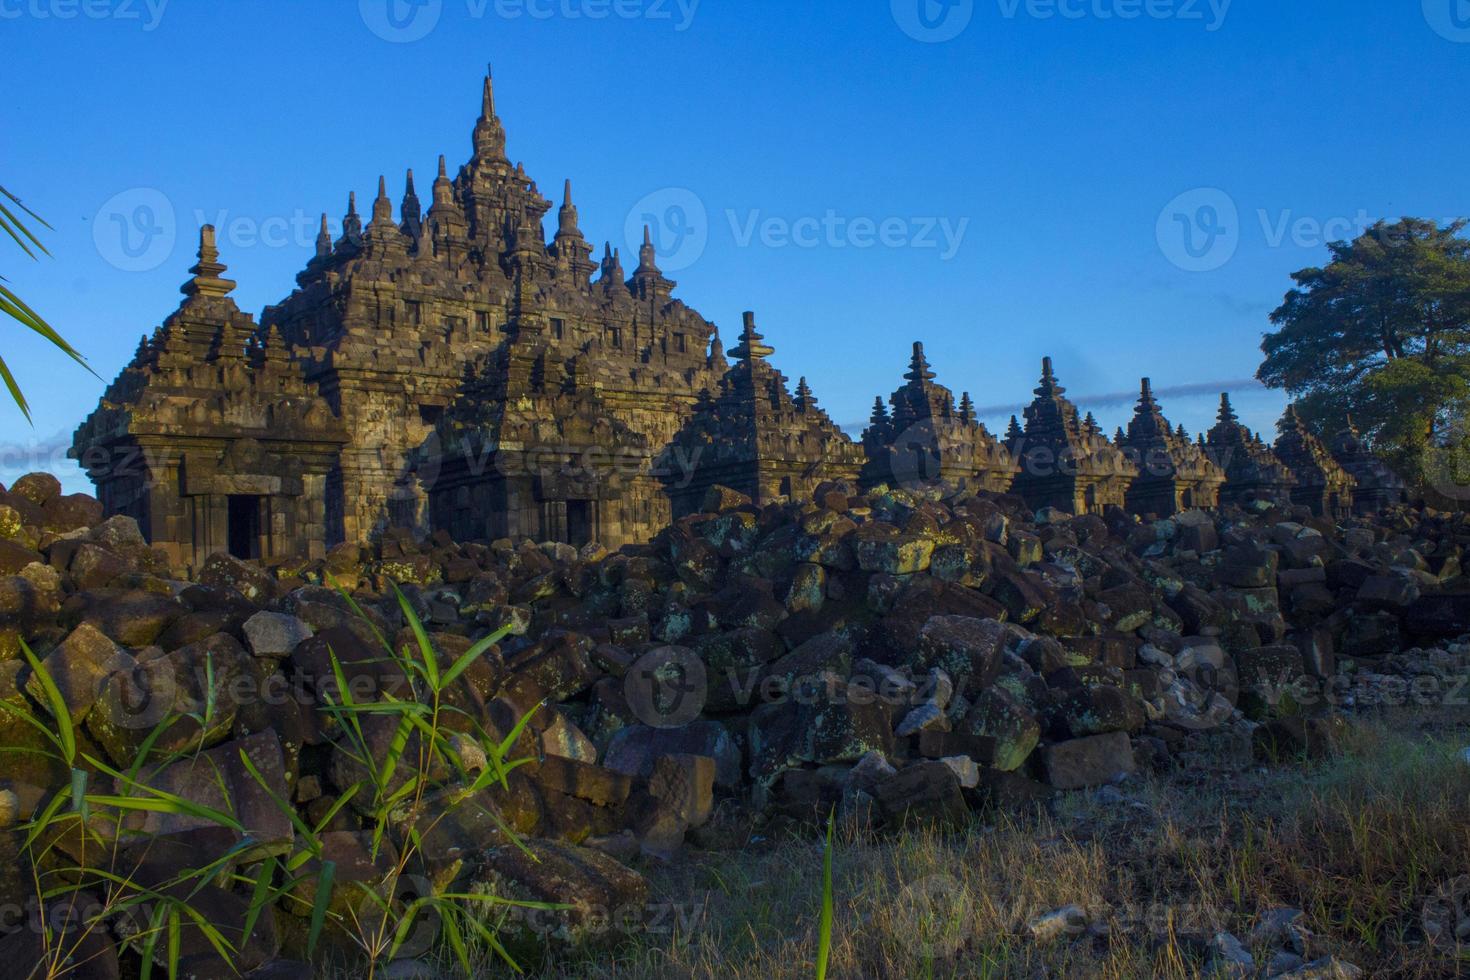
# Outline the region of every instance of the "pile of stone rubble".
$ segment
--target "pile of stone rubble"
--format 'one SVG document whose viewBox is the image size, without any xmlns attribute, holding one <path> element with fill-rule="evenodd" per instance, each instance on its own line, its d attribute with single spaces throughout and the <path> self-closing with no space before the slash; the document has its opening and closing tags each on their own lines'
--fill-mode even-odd
<svg viewBox="0 0 1470 980">
<path fill-rule="evenodd" d="M 1468 515 L 1404 509 L 1335 523 L 1283 506 L 1140 520 L 1114 508 L 1101 515 L 1032 514 L 1013 496 L 821 486 L 812 499 L 757 507 L 732 490 L 711 489 L 702 512 L 679 520 L 648 545 L 606 550 L 512 541 L 462 542 L 390 532 L 372 547 L 338 546 L 323 559 L 252 563 L 217 554 L 191 577 L 170 569 L 129 517 L 106 518 L 91 497 L 62 495 L 54 477 L 27 475 L 0 495 L 0 701 L 44 717 L 48 701 L 19 650 L 22 639 L 47 665 L 79 734 L 79 753 L 126 770 L 160 721 L 174 717 L 152 747 L 186 755 L 146 777 L 179 797 L 234 809 L 245 833 L 161 813 L 130 825 L 115 843 L 146 879 L 212 848 L 242 865 L 290 850 L 296 830 L 240 760 L 243 749 L 273 792 L 321 835 L 340 893 L 379 881 L 419 816 L 405 816 L 376 857 L 360 802 L 336 803 L 365 770 L 322 700 L 334 687 L 333 654 L 356 699 L 413 696 L 406 678 L 378 641 L 414 642 L 391 586 L 400 585 L 447 664 L 496 627 L 512 631 L 459 677 L 447 695 L 455 725 L 502 735 L 531 713 L 513 755 L 533 759 L 466 805 L 446 778 L 441 818 L 421 826 L 412 870 L 421 889 L 486 887 L 506 896 L 573 903 L 576 909 L 511 924 L 533 939 L 577 940 L 641 912 L 647 886 L 628 864 L 673 857 L 682 846 L 738 846 L 769 820 L 843 818 L 884 832 L 917 821 L 955 823 L 984 806 L 1024 806 L 1144 770 L 1183 765 L 1209 740 L 1232 737 L 1268 761 L 1328 747 L 1346 709 L 1468 697 L 1470 582 L 1460 571 L 1470 534 Z M 2 900 L 24 906 L 34 891 L 18 828 L 72 777 L 35 730 L 9 711 L 0 717 L 0 819 L 5 820 Z M 199 897 L 236 946 L 240 972 L 293 977 L 282 955 L 300 955 L 311 901 L 284 899 L 241 938 L 249 891 L 212 885 Z M 201 976 L 217 953 L 186 925 L 182 949 Z M 35 934 L 22 928 L 0 941 L 0 957 L 29 949 Z M 385 753 L 395 726 L 367 724 L 364 737 Z M 95 930 L 98 963 L 118 962 L 109 931 Z M 460 758 L 470 772 L 487 763 L 466 736 Z M 61 838 L 48 859 L 85 863 Z M 360 615 L 333 585 L 353 592 Z"/>
</svg>

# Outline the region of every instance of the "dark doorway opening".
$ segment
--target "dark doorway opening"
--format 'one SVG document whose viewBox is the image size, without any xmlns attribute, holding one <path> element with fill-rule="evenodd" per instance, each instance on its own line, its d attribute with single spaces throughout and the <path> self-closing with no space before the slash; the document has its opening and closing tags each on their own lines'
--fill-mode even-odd
<svg viewBox="0 0 1470 980">
<path fill-rule="evenodd" d="M 567 543 L 579 548 L 591 542 L 594 536 L 592 502 L 587 500 L 568 500 L 566 504 L 566 521 Z"/>
<path fill-rule="evenodd" d="M 228 499 L 228 548 L 231 555 L 243 559 L 260 559 L 261 518 L 262 498 L 251 495 L 231 495 Z"/>
</svg>

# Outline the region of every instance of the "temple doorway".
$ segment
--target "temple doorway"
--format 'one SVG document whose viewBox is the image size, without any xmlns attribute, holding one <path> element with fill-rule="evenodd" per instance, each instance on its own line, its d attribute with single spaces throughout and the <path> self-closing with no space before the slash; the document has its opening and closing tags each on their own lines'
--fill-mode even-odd
<svg viewBox="0 0 1470 980">
<path fill-rule="evenodd" d="M 252 495 L 229 495 L 228 500 L 228 550 L 232 556 L 242 559 L 260 559 L 262 497 Z"/>
</svg>

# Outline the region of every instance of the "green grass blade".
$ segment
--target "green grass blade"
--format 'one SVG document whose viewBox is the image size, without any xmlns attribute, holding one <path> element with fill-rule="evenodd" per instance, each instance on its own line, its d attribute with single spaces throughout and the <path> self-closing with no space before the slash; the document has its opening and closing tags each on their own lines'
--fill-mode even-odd
<svg viewBox="0 0 1470 980">
<path fill-rule="evenodd" d="M 420 619 L 396 583 L 392 583 L 398 603 L 415 637 L 422 660 L 422 669 L 431 689 L 436 693 L 442 690 L 436 654 Z"/>
<path fill-rule="evenodd" d="M 42 685 L 48 708 L 53 714 L 57 729 L 59 745 L 63 753 L 63 760 L 69 768 L 74 768 L 77 752 L 75 731 L 69 710 L 56 684 L 42 663 L 23 640 L 20 643 L 23 654 L 34 674 Z"/>
<path fill-rule="evenodd" d="M 448 671 L 444 674 L 440 690 L 446 689 L 477 659 L 487 650 L 509 634 L 510 627 L 506 626 L 488 635 L 473 645 L 453 663 Z"/>
<path fill-rule="evenodd" d="M 816 980 L 826 980 L 831 952 L 833 920 L 833 883 L 832 878 L 835 824 L 835 806 L 829 813 L 829 820 L 823 862 L 823 891 L 820 918 L 816 970 Z"/>
<path fill-rule="evenodd" d="M 319 873 L 315 897 L 311 916 L 307 944 L 308 959 L 314 952 L 323 927 L 334 884 L 335 863 L 329 860 L 323 861 Z"/>
</svg>

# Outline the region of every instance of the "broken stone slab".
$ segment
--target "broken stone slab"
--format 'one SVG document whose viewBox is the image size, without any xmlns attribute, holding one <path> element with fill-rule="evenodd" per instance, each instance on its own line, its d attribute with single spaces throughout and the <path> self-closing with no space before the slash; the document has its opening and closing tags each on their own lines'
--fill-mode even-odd
<svg viewBox="0 0 1470 980">
<path fill-rule="evenodd" d="M 288 656 L 304 641 L 314 635 L 314 630 L 303 621 L 294 616 L 266 611 L 260 611 L 244 622 L 243 629 L 248 647 L 253 655 L 260 658 L 279 659 Z"/>
<path fill-rule="evenodd" d="M 280 742 L 274 731 L 268 731 L 225 744 L 171 764 L 143 779 L 143 785 L 231 816 L 244 828 L 244 833 L 234 832 L 237 841 L 248 839 L 250 843 L 237 856 L 242 862 L 288 851 L 294 834 L 289 816 L 271 799 L 271 793 L 283 801 L 291 798 Z M 145 815 L 139 829 L 145 834 L 166 835 L 222 826 L 209 818 L 185 813 L 150 812 Z M 242 754 L 249 759 L 264 781 L 259 783 L 242 762 Z M 118 787 L 118 791 L 148 797 L 147 790 Z"/>
<path fill-rule="evenodd" d="M 497 935 L 517 958 L 542 956 L 547 945 L 559 947 L 586 947 L 644 928 L 649 891 L 646 879 L 599 851 L 544 839 L 526 839 L 518 845 L 499 845 L 486 852 L 483 866 L 474 872 L 467 889 L 514 902 L 551 903 L 570 907 L 552 910 L 507 906 L 506 918 Z"/>
<path fill-rule="evenodd" d="M 886 820 L 891 824 L 901 826 L 911 822 L 957 827 L 968 818 L 969 811 L 963 797 L 961 778 L 956 768 L 943 761 L 924 761 L 908 765 L 876 786 L 876 795 Z"/>
<path fill-rule="evenodd" d="M 80 724 L 98 699 L 104 680 L 114 671 L 129 668 L 134 658 L 90 623 L 83 623 L 70 633 L 65 640 L 42 661 L 42 666 L 57 688 L 72 724 Z M 37 703 L 51 711 L 51 706 L 40 676 L 32 672 L 26 682 L 26 691 Z"/>
<path fill-rule="evenodd" d="M 605 753 L 603 763 L 608 769 L 646 780 L 652 777 L 657 758 L 668 754 L 686 754 L 710 757 L 715 760 L 715 784 L 724 789 L 735 790 L 741 786 L 742 751 L 723 723 L 709 719 L 699 719 L 681 727 L 659 728 L 642 725 L 630 725 L 621 729 L 612 736 Z"/>
<path fill-rule="evenodd" d="M 687 754 L 672 754 L 658 757 L 649 785 L 650 794 L 670 806 L 689 827 L 701 827 L 708 821 L 713 809 L 713 792 L 716 764 L 712 757 Z"/>
<path fill-rule="evenodd" d="M 929 618 L 920 632 L 919 657 L 915 666 L 922 670 L 937 668 L 960 681 L 965 690 L 981 690 L 992 684 L 1000 669 L 1001 658 L 1007 634 L 1004 625 L 995 620 L 953 615 L 939 615 Z"/>
<path fill-rule="evenodd" d="M 1128 735 L 1121 731 L 1070 740 L 1045 747 L 1041 752 L 1049 783 L 1056 789 L 1065 790 L 1078 789 L 1101 785 L 1136 772 L 1137 767 Z"/>
<path fill-rule="evenodd" d="M 992 747 L 991 766 L 998 770 L 1009 772 L 1020 768 L 1036 747 L 1041 733 L 1040 724 L 1029 708 L 999 685 L 993 685 L 978 696 L 958 729 L 972 736 L 990 740 Z"/>
</svg>

